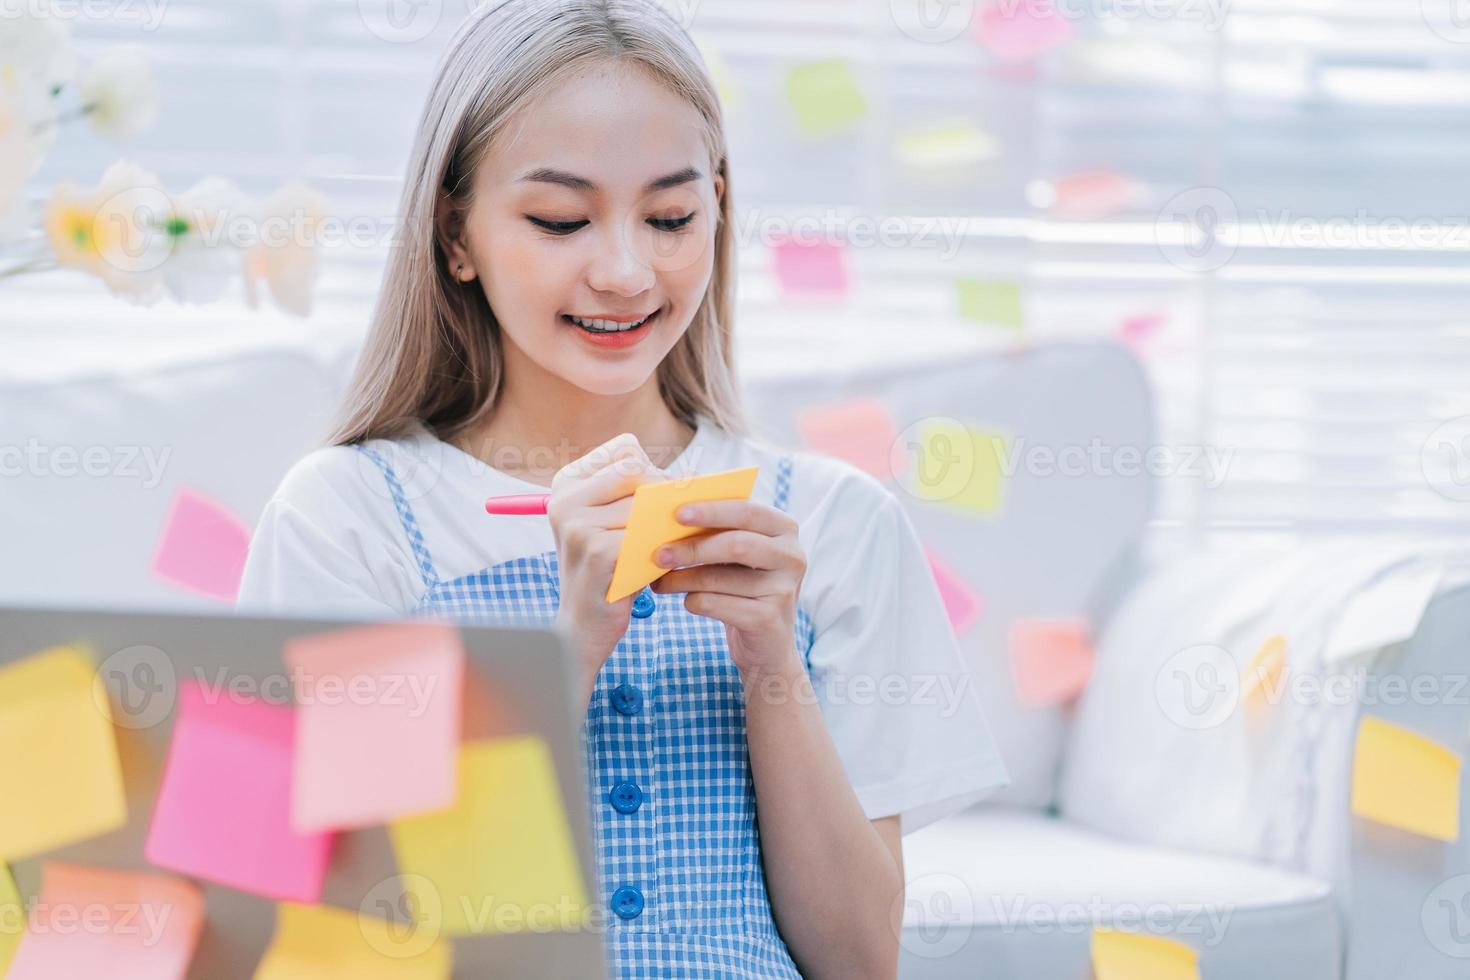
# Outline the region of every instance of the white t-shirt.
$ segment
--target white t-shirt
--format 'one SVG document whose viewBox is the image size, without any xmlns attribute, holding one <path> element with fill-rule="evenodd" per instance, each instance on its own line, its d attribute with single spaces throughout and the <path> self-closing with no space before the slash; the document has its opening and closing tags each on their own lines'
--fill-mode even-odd
<svg viewBox="0 0 1470 980">
<path fill-rule="evenodd" d="M 845 769 L 866 814 L 873 819 L 899 813 L 905 834 L 981 799 L 1009 781 L 957 645 L 921 544 L 900 502 L 878 481 L 845 461 L 794 450 L 787 511 L 800 525 L 799 540 L 808 561 L 798 601 L 812 621 L 815 639 L 808 657 L 818 702 Z M 244 612 L 396 618 L 410 615 L 427 588 L 383 473 L 371 459 L 351 446 L 316 449 L 292 467 L 263 512 L 249 552 L 237 605 Z M 368 442 L 394 467 L 440 580 L 449 581 L 509 560 L 554 550 L 554 538 L 545 516 L 487 516 L 482 503 L 491 495 L 545 491 L 545 487 L 510 476 L 419 428 L 410 438 Z M 693 440 L 666 471 L 676 476 L 759 466 L 753 499 L 772 504 L 781 449 L 756 440 L 739 438 L 702 419 Z"/>
</svg>

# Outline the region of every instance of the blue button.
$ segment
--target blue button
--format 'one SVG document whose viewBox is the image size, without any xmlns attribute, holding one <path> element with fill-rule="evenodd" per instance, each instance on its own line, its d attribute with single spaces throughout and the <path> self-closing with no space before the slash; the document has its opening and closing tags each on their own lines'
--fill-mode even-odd
<svg viewBox="0 0 1470 980">
<path fill-rule="evenodd" d="M 618 784 L 611 789 L 609 797 L 612 806 L 621 813 L 630 813 L 635 811 L 640 807 L 643 800 L 643 795 L 640 788 L 634 783 L 625 781 Z"/>
<path fill-rule="evenodd" d="M 637 618 L 646 618 L 652 615 L 656 607 L 652 591 L 646 587 L 638 593 L 633 602 L 631 611 L 633 616 Z"/>
<path fill-rule="evenodd" d="M 645 906 L 644 897 L 638 889 L 628 886 L 622 886 L 615 890 L 612 896 L 612 909 L 619 916 L 626 919 L 630 919 L 640 914 Z"/>
<path fill-rule="evenodd" d="M 611 691 L 611 698 L 613 706 L 617 712 L 626 715 L 636 715 L 641 709 L 643 699 L 641 691 L 636 687 L 623 682 Z"/>
</svg>

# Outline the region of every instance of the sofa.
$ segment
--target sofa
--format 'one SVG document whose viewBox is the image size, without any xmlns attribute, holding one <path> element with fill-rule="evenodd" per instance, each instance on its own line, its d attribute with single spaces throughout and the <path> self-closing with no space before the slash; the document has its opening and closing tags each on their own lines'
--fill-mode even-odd
<svg viewBox="0 0 1470 980">
<path fill-rule="evenodd" d="M 807 412 L 857 398 L 881 403 L 897 422 L 895 460 L 917 421 L 939 419 L 986 428 L 1017 453 L 991 512 L 967 514 L 911 492 L 895 467 L 890 483 L 928 547 L 982 598 L 977 617 L 959 635 L 973 682 L 1013 781 L 990 800 L 907 835 L 901 976 L 915 980 L 1089 977 L 1097 927 L 1171 937 L 1196 952 L 1201 977 L 1245 980 L 1465 976 L 1470 957 L 1470 834 L 1446 845 L 1350 816 L 1354 733 L 1363 715 L 1376 714 L 1464 753 L 1470 709 L 1452 679 L 1470 670 L 1470 576 L 1458 551 L 1446 542 L 1305 541 L 1285 550 L 1158 548 L 1150 535 L 1158 482 L 1142 460 L 1157 444 L 1148 379 L 1126 347 L 1110 343 L 1063 343 L 965 354 L 936 362 L 812 376 L 769 373 L 744 380 L 758 433 L 786 445 L 802 441 Z M 63 365 L 44 344 L 24 346 L 0 368 L 0 447 L 12 447 L 0 518 L 7 559 L 0 567 L 0 602 L 192 610 L 220 608 L 220 600 L 179 590 L 149 573 L 151 555 L 172 502 L 182 487 L 207 495 L 250 527 L 288 465 L 320 442 L 357 351 L 354 336 L 306 339 L 276 331 L 245 343 L 192 338 L 144 357 L 97 354 Z M 1019 698 L 1012 650 L 1018 622 L 1083 623 L 1093 659 L 1081 693 L 1040 705 Z M 1205 675 L 1228 684 L 1263 643 L 1280 635 L 1286 644 L 1286 673 L 1294 680 L 1345 679 L 1349 697 L 1285 696 L 1252 711 L 1243 695 L 1203 720 L 1189 685 Z M 1383 603 L 1422 610 L 1396 635 L 1355 643 L 1343 625 L 1371 621 Z M 1428 676 L 1439 695 L 1397 704 L 1361 693 Z M 76 460 L 91 450 L 100 472 L 78 476 Z"/>
</svg>

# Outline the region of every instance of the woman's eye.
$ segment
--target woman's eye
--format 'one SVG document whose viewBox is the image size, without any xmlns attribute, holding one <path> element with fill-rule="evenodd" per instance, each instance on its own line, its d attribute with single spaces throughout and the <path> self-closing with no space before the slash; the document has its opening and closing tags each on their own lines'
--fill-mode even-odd
<svg viewBox="0 0 1470 980">
<path fill-rule="evenodd" d="M 696 215 L 696 213 L 691 213 L 681 218 L 667 219 L 648 219 L 649 224 L 659 230 L 669 232 L 677 231 L 688 225 Z"/>
<path fill-rule="evenodd" d="M 553 221 L 540 219 L 533 216 L 527 215 L 528 220 L 537 226 L 554 234 L 561 235 L 569 235 L 590 223 L 586 220 L 572 221 Z"/>
</svg>

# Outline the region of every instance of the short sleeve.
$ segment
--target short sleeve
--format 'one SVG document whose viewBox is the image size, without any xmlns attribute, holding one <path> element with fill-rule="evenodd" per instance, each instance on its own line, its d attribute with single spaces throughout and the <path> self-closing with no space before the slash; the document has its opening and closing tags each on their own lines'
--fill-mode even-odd
<svg viewBox="0 0 1470 980">
<path fill-rule="evenodd" d="M 802 595 L 810 604 L 814 635 L 809 661 L 815 694 L 847 774 L 869 819 L 900 813 L 904 835 L 979 801 L 1010 781 L 961 654 L 923 546 L 902 505 L 877 481 L 854 469 L 824 501 L 816 518 L 816 538 L 807 548 L 808 569 Z"/>
<path fill-rule="evenodd" d="M 406 597 L 396 581 L 401 576 L 393 556 L 373 544 L 373 534 L 358 525 L 367 517 L 363 503 L 332 484 L 331 468 L 309 456 L 293 468 L 264 509 L 252 537 L 236 602 L 237 611 L 249 613 L 385 618 L 401 617 Z"/>
</svg>

